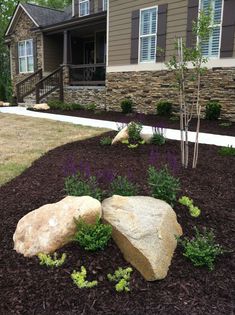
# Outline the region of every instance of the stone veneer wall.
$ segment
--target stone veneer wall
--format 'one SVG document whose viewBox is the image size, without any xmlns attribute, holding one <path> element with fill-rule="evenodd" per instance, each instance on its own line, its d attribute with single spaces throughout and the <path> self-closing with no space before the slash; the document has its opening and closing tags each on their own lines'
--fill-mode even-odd
<svg viewBox="0 0 235 315">
<path fill-rule="evenodd" d="M 78 103 L 82 105 L 87 105 L 93 103 L 97 106 L 98 109 L 105 109 L 106 105 L 106 88 L 101 86 L 102 87 L 96 86 L 98 87 L 80 86 L 82 87 L 69 86 L 65 86 L 64 89 L 64 102 L 67 103 Z"/>
<path fill-rule="evenodd" d="M 139 72 L 126 72 L 108 73 L 106 87 L 107 85 L 106 98 L 107 109 L 110 110 L 120 111 L 120 101 L 130 96 L 134 102 L 136 111 L 144 113 L 156 113 L 156 104 L 159 100 L 166 99 L 171 101 L 174 105 L 174 110 L 178 112 L 178 96 L 175 84 L 175 80 L 171 71 L 143 71 Z M 235 67 L 231 68 L 215 68 L 207 71 L 202 80 L 202 94 L 201 94 L 203 109 L 206 102 L 210 100 L 218 100 L 222 106 L 222 110 L 221 117 L 235 121 Z"/>
<path fill-rule="evenodd" d="M 13 86 L 13 90 L 15 94 L 15 87 L 17 83 L 25 78 L 31 74 L 32 73 L 21 74 L 17 72 L 17 59 L 16 59 L 18 55 L 16 51 L 17 47 L 17 43 L 22 40 L 32 39 L 36 39 L 37 43 L 37 69 L 38 69 L 42 68 L 43 58 L 43 37 L 42 33 L 38 32 L 32 32 L 31 29 L 35 26 L 31 19 L 29 18 L 25 12 L 22 12 L 16 27 L 14 31 L 11 35 L 11 43 L 10 47 L 11 51 L 11 67 Z"/>
</svg>

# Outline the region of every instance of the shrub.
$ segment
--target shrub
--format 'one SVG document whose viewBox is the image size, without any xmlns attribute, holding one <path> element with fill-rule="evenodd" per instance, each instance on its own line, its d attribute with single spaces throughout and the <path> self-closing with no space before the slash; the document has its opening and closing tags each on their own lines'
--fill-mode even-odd
<svg viewBox="0 0 235 315">
<path fill-rule="evenodd" d="M 148 170 L 148 183 L 151 193 L 152 197 L 163 200 L 172 205 L 175 203 L 176 199 L 176 195 L 180 188 L 179 180 L 171 175 L 170 174 L 166 166 L 162 169 L 158 171 L 152 166 L 150 166 Z"/>
<path fill-rule="evenodd" d="M 43 253 L 39 253 L 38 256 L 38 257 L 40 261 L 40 265 L 45 265 L 49 267 L 59 267 L 63 265 L 67 257 L 65 253 L 62 254 L 61 258 L 59 258 L 57 257 L 57 253 L 54 253 L 53 257 L 52 257 L 49 255 Z"/>
<path fill-rule="evenodd" d="M 104 137 L 100 139 L 100 144 L 103 146 L 110 146 L 112 143 L 112 138 L 110 137 Z"/>
<path fill-rule="evenodd" d="M 218 120 L 218 119 L 220 116 L 221 110 L 221 106 L 218 101 L 209 101 L 206 105 L 206 110 L 205 119 L 210 120 Z"/>
<path fill-rule="evenodd" d="M 154 133 L 151 139 L 151 144 L 158 145 L 164 145 L 166 141 L 166 140 L 163 134 L 158 133 Z"/>
<path fill-rule="evenodd" d="M 64 103 L 62 101 L 58 100 L 49 100 L 48 103 L 48 107 L 49 105 L 50 109 L 63 109 Z"/>
<path fill-rule="evenodd" d="M 194 201 L 186 196 L 182 196 L 179 200 L 179 203 L 187 207 L 188 207 L 190 214 L 193 217 L 197 217 L 201 214 L 201 210 L 198 207 L 194 206 L 193 202 Z"/>
<path fill-rule="evenodd" d="M 118 176 L 119 177 L 115 178 L 111 184 L 111 189 L 110 194 L 113 195 L 130 196 L 134 196 L 138 194 L 138 187 L 127 179 L 126 177 Z"/>
<path fill-rule="evenodd" d="M 97 181 L 95 176 L 91 176 L 87 178 L 82 178 L 80 174 L 78 172 L 78 174 L 66 177 L 65 182 L 65 190 L 67 194 L 67 195 L 74 196 L 90 196 L 96 199 L 101 200 L 102 198 L 102 192 L 100 188 L 98 186 Z"/>
<path fill-rule="evenodd" d="M 131 122 L 130 124 L 129 122 L 128 128 L 129 142 L 130 144 L 134 144 L 139 143 L 137 142 L 141 141 L 141 139 L 140 132 L 141 134 L 142 128 L 143 128 L 141 124 L 136 122 Z"/>
<path fill-rule="evenodd" d="M 164 100 L 157 102 L 157 114 L 160 116 L 171 116 L 172 112 L 172 103 L 168 101 Z"/>
<path fill-rule="evenodd" d="M 171 116 L 170 119 L 170 121 L 179 121 L 180 119 L 180 117 L 176 116 Z"/>
<path fill-rule="evenodd" d="M 73 272 L 71 275 L 71 277 L 76 286 L 81 289 L 82 288 L 92 288 L 98 285 L 98 283 L 95 279 L 95 281 L 88 281 L 86 280 L 87 276 L 87 272 L 85 267 L 83 265 L 80 272 L 74 271 Z"/>
<path fill-rule="evenodd" d="M 231 147 L 233 146 L 229 146 L 227 147 L 223 147 L 219 149 L 219 154 L 223 156 L 235 156 L 235 148 Z"/>
<path fill-rule="evenodd" d="M 94 224 L 86 224 L 82 219 L 75 221 L 77 226 L 77 231 L 75 235 L 74 240 L 78 242 L 81 247 L 85 248 L 85 250 L 91 251 L 95 251 L 104 249 L 107 245 L 107 244 L 111 237 L 112 233 L 112 229 L 111 225 L 104 224 L 103 225 L 97 217 L 96 223 Z"/>
<path fill-rule="evenodd" d="M 126 99 L 122 101 L 121 104 L 122 113 L 127 114 L 132 113 L 133 111 L 133 101 L 130 99 Z"/>
<path fill-rule="evenodd" d="M 90 103 L 92 104 L 88 104 L 84 107 L 88 110 L 90 111 L 94 111 L 98 108 L 97 107 L 95 103 Z"/>
<path fill-rule="evenodd" d="M 124 292 L 122 291 L 129 292 L 130 290 L 129 285 L 131 274 L 133 270 L 130 267 L 125 269 L 124 269 L 120 267 L 115 272 L 113 275 L 109 274 L 107 276 L 108 280 L 112 282 L 117 282 L 117 284 L 115 286 L 116 291 L 119 292 Z"/>
<path fill-rule="evenodd" d="M 85 108 L 80 104 L 76 103 L 71 103 L 69 104 L 68 104 L 72 111 L 73 110 L 81 110 Z"/>
<path fill-rule="evenodd" d="M 231 127 L 232 126 L 232 122 L 222 122 L 224 123 L 220 123 L 219 126 L 222 127 Z"/>
<path fill-rule="evenodd" d="M 213 231 L 208 231 L 205 229 L 201 234 L 195 226 L 195 236 L 190 240 L 186 238 L 184 240 L 178 239 L 178 241 L 183 247 L 184 251 L 183 255 L 192 261 L 194 266 L 199 267 L 206 266 L 210 270 L 214 270 L 214 263 L 218 255 L 225 253 L 221 246 L 215 243 L 215 237 Z"/>
</svg>

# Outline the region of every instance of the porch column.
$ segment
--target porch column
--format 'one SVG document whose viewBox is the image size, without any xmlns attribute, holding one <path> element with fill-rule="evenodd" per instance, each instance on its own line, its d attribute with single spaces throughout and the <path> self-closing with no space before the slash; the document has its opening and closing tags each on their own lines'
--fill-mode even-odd
<svg viewBox="0 0 235 315">
<path fill-rule="evenodd" d="M 69 65 L 72 61 L 71 50 L 71 35 L 69 31 L 67 30 L 64 31 L 63 55 L 64 75 L 63 76 L 64 80 L 64 85 L 69 85 L 70 81 L 70 72 Z"/>
</svg>

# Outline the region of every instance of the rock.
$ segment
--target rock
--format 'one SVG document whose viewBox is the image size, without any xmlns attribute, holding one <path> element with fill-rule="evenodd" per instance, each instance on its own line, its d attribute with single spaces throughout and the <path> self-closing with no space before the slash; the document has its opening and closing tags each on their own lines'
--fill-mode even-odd
<svg viewBox="0 0 235 315">
<path fill-rule="evenodd" d="M 41 104 L 35 104 L 33 107 L 34 110 L 48 110 L 51 108 L 47 105 L 49 104 L 43 103 Z"/>
<path fill-rule="evenodd" d="M 123 128 L 115 137 L 112 142 L 112 145 L 116 144 L 116 143 L 124 141 L 124 140 L 128 140 L 129 139 L 128 130 L 128 126 L 127 126 Z"/>
<path fill-rule="evenodd" d="M 17 252 L 22 254 L 26 257 L 37 255 L 39 253 L 53 253 L 71 240 L 71 237 L 76 233 L 76 226 L 74 219 L 82 218 L 87 223 L 95 223 L 97 217 L 101 218 L 101 205 L 99 201 L 88 196 L 80 197 L 73 197 L 69 196 L 56 203 L 45 205 L 27 214 L 18 222 L 16 230 L 13 237 L 14 243 L 14 248 Z"/>
<path fill-rule="evenodd" d="M 7 106 L 6 107 L 10 106 L 10 103 L 9 102 L 5 102 L 4 101 L 3 106 Z"/>
<path fill-rule="evenodd" d="M 0 107 L 2 107 L 4 103 L 3 101 L 0 101 Z"/>
<path fill-rule="evenodd" d="M 177 242 L 175 236 L 182 236 L 182 227 L 178 224 L 175 212 L 166 202 L 150 197 L 145 197 L 141 196 L 131 197 L 114 196 L 103 201 L 102 206 L 104 221 L 112 225 L 113 229 L 113 238 L 123 254 L 125 259 L 137 269 L 147 281 L 151 281 L 163 279 L 166 277 Z"/>
</svg>

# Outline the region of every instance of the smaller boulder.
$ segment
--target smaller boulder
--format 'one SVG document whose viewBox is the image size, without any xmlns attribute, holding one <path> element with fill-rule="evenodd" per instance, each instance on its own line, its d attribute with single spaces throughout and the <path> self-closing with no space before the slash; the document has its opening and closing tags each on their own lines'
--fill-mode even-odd
<svg viewBox="0 0 235 315">
<path fill-rule="evenodd" d="M 43 103 L 41 104 L 35 104 L 33 107 L 34 110 L 49 110 L 50 108 L 47 103 Z"/>
<path fill-rule="evenodd" d="M 112 142 L 112 146 L 113 145 L 117 143 L 121 142 L 125 140 L 128 140 L 129 138 L 128 130 L 128 126 L 127 126 L 123 128 L 115 137 Z"/>
<path fill-rule="evenodd" d="M 0 101 L 0 107 L 2 107 L 4 103 L 3 101 Z"/>
</svg>

